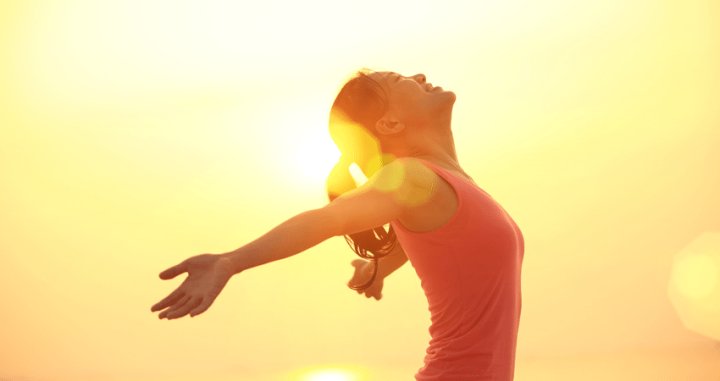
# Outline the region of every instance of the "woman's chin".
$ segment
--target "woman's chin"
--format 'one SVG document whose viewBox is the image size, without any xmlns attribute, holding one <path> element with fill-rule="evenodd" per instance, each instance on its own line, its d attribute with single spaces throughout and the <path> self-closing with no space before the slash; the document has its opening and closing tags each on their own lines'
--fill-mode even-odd
<svg viewBox="0 0 720 381">
<path fill-rule="evenodd" d="M 442 91 L 444 92 L 438 94 L 439 97 L 442 97 L 439 103 L 446 107 L 452 107 L 456 100 L 456 95 L 454 92 L 450 91 Z"/>
</svg>

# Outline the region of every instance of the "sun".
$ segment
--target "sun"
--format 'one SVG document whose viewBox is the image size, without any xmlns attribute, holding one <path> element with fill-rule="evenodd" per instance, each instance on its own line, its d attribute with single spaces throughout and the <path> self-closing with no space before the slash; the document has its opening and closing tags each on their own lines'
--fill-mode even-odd
<svg viewBox="0 0 720 381">
<path fill-rule="evenodd" d="M 288 172 L 292 177 L 307 183 L 323 185 L 330 171 L 338 160 L 341 154 L 325 130 L 323 128 L 322 133 L 309 130 L 305 133 L 292 136 L 292 141 L 285 141 L 286 148 L 284 157 L 288 166 Z"/>
<path fill-rule="evenodd" d="M 357 377 L 352 373 L 348 371 L 340 369 L 325 369 L 308 373 L 301 381 L 357 381 Z"/>
<path fill-rule="evenodd" d="M 356 365 L 344 363 L 345 364 L 336 363 L 334 364 L 328 364 L 320 366 L 314 365 L 300 368 L 284 375 L 283 381 L 367 381 L 372 378 L 367 369 Z"/>
<path fill-rule="evenodd" d="M 273 153 L 273 159 L 269 162 L 273 167 L 270 172 L 283 178 L 283 182 L 287 182 L 303 188 L 325 188 L 325 183 L 330 172 L 342 154 L 333 141 L 328 131 L 327 112 L 324 103 L 311 97 L 307 100 L 281 104 L 284 112 L 273 115 L 267 122 L 271 127 L 268 132 L 272 134 L 263 140 L 268 141 L 268 146 L 263 148 Z"/>
</svg>

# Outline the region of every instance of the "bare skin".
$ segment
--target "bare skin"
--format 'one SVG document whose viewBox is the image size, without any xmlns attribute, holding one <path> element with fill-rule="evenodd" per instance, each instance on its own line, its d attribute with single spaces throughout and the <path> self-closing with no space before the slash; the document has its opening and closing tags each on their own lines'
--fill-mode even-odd
<svg viewBox="0 0 720 381">
<path fill-rule="evenodd" d="M 382 297 L 382 291 L 384 284 L 384 279 L 408 261 L 406 254 L 398 242 L 392 252 L 386 256 L 378 259 L 378 270 L 374 281 L 366 290 L 355 290 L 359 294 L 363 294 L 368 298 L 374 298 L 379 301 Z M 371 261 L 360 258 L 352 260 L 351 264 L 354 268 L 354 273 L 348 284 L 348 288 L 354 285 L 358 286 L 367 283 L 372 277 L 373 265 Z"/>
<path fill-rule="evenodd" d="M 342 195 L 323 207 L 306 211 L 290 218 L 255 240 L 233 251 L 220 254 L 202 254 L 191 257 L 160 273 L 160 278 L 166 280 L 187 272 L 188 276 L 174 291 L 151 307 L 152 312 L 160 311 L 159 318 L 176 319 L 188 315 L 195 316 L 204 312 L 212 305 L 231 277 L 251 268 L 300 253 L 332 237 L 357 233 L 398 220 L 407 228 L 417 231 L 431 230 L 444 224 L 457 208 L 457 197 L 448 183 L 416 159 L 424 159 L 471 179 L 462 169 L 457 160 L 450 124 L 455 94 L 429 84 L 422 73 L 408 78 L 392 72 L 375 72 L 370 76 L 385 88 L 388 95 L 389 110 L 376 124 L 383 152 L 393 154 L 397 159 L 382 167 L 364 185 Z M 399 244 L 391 255 L 379 260 L 379 271 L 373 286 L 362 292 L 367 298 L 381 299 L 384 278 L 409 260 Z M 357 259 L 352 262 L 355 271 L 348 285 L 365 283 L 370 277 L 369 261 Z M 428 200 L 420 205 L 409 205 L 403 202 L 410 195 Z M 395 175 L 399 170 L 405 174 L 399 186 Z"/>
</svg>

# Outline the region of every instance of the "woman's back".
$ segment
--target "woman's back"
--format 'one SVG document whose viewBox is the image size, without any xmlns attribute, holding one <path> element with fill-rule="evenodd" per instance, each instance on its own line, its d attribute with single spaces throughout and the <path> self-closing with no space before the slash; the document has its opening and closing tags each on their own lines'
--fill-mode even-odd
<svg viewBox="0 0 720 381">
<path fill-rule="evenodd" d="M 457 196 L 457 208 L 451 208 L 450 215 L 440 226 L 428 231 L 416 231 L 410 226 L 405 226 L 400 219 L 391 222 L 399 240 L 418 276 L 428 300 L 431 317 L 431 339 L 425 357 L 425 365 L 415 376 L 418 381 L 443 380 L 513 380 L 516 342 L 521 308 L 520 274 L 524 251 L 524 240 L 518 226 L 501 206 L 488 194 L 467 178 L 431 162 L 420 160 L 441 177 Z"/>
</svg>

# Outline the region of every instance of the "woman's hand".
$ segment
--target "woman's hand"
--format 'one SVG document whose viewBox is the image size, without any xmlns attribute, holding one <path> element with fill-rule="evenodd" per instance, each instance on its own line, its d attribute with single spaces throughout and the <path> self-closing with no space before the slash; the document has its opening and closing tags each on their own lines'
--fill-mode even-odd
<svg viewBox="0 0 720 381">
<path fill-rule="evenodd" d="M 361 286 L 371 279 L 374 266 L 370 260 L 358 259 L 354 259 L 351 264 L 354 266 L 355 270 L 353 277 L 348 283 L 348 287 L 355 286 Z M 383 279 L 380 275 L 379 270 L 372 284 L 366 290 L 356 290 L 360 295 L 364 293 L 367 298 L 372 297 L 376 298 L 376 300 L 380 300 L 382 297 Z"/>
<path fill-rule="evenodd" d="M 189 313 L 191 317 L 204 312 L 215 300 L 233 274 L 228 258 L 222 255 L 210 254 L 201 254 L 187 259 L 179 264 L 160 273 L 160 278 L 166 280 L 171 279 L 182 273 L 187 272 L 188 276 L 178 288 L 151 308 L 152 312 L 164 310 L 159 314 L 159 318 L 175 319 L 184 316 Z"/>
</svg>

